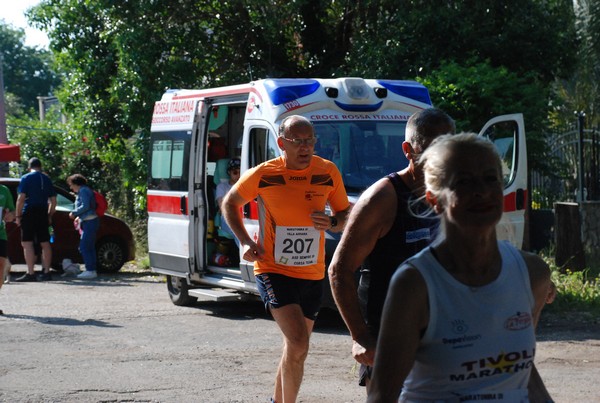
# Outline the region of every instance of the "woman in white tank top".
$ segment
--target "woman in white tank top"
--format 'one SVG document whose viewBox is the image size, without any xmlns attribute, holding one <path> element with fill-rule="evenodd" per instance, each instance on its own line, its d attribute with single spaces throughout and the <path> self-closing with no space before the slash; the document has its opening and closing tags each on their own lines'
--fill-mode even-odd
<svg viewBox="0 0 600 403">
<path fill-rule="evenodd" d="M 422 155 L 420 163 L 425 165 L 426 200 L 441 218 L 442 228 L 440 236 L 433 245 L 402 264 L 392 279 L 385 305 L 368 402 L 393 402 L 397 401 L 421 403 L 446 402 L 544 402 L 552 400 L 534 366 L 535 346 L 535 327 L 544 304 L 553 298 L 553 285 L 550 279 L 550 270 L 543 260 L 535 255 L 519 251 L 507 243 L 497 241 L 495 228 L 503 213 L 503 182 L 501 161 L 492 142 L 471 133 L 439 137 Z"/>
</svg>

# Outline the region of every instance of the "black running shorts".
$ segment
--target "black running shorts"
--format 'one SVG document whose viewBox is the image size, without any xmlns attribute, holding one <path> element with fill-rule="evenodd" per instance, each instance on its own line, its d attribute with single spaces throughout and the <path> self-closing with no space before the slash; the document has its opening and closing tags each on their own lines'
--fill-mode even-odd
<svg viewBox="0 0 600 403">
<path fill-rule="evenodd" d="M 21 218 L 21 238 L 22 242 L 39 242 L 37 243 L 49 242 L 50 237 L 49 234 L 49 224 L 47 206 L 41 206 L 39 207 L 34 207 L 27 209 Z"/>
<path fill-rule="evenodd" d="M 270 308 L 276 309 L 291 304 L 299 304 L 305 317 L 312 320 L 316 320 L 321 304 L 323 289 L 323 280 L 307 280 L 294 278 L 279 274 L 271 273 L 263 273 L 255 276 L 258 290 L 267 310 Z"/>
</svg>

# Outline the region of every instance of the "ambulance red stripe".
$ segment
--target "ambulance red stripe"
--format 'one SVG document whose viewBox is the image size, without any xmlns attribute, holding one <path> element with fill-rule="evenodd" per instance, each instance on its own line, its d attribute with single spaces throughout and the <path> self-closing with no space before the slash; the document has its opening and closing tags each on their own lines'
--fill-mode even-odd
<svg viewBox="0 0 600 403">
<path fill-rule="evenodd" d="M 159 213 L 179 215 L 183 215 L 181 211 L 181 195 L 163 195 L 147 194 L 147 209 L 149 213 Z M 188 212 L 188 199 L 185 195 L 185 211 Z"/>
<path fill-rule="evenodd" d="M 504 196 L 504 212 L 512 212 L 517 211 L 517 197 L 516 192 L 512 192 Z M 525 191 L 524 189 L 523 194 L 522 206 L 527 206 L 527 202 L 528 196 L 526 189 Z M 522 210 L 525 208 L 522 208 L 518 210 Z"/>
</svg>

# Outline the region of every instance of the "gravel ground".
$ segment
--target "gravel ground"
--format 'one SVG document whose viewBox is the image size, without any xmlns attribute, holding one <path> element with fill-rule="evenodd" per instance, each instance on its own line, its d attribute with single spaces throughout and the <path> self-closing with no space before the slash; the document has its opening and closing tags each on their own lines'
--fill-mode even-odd
<svg viewBox="0 0 600 403">
<path fill-rule="evenodd" d="M 266 402 L 271 392 L 275 372 L 281 349 L 281 338 L 274 322 L 265 314 L 261 304 L 255 301 L 219 303 L 199 301 L 194 307 L 176 307 L 169 301 L 163 277 L 129 269 L 117 274 L 103 275 L 92 281 L 77 280 L 54 273 L 52 283 L 7 283 L 0 292 L 0 307 L 6 315 L 0 317 L 0 332 L 3 344 L 0 354 L 0 402 Z M 536 364 L 556 402 L 600 402 L 600 327 L 598 320 L 544 317 L 540 329 Z M 298 402 L 365 402 L 365 391 L 357 386 L 355 366 L 350 354 L 351 343 L 346 329 L 337 312 L 324 310 L 317 321 Z"/>
</svg>

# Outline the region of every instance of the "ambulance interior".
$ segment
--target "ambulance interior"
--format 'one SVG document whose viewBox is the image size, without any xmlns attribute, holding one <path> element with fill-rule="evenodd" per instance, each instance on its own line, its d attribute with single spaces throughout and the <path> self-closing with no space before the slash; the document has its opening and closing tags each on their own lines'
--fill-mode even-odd
<svg viewBox="0 0 600 403">
<path fill-rule="evenodd" d="M 401 149 L 406 123 L 401 121 L 346 120 L 314 121 L 314 127 L 318 140 L 315 146 L 315 154 L 334 162 L 341 172 L 348 194 L 356 197 L 370 185 L 385 175 L 402 169 L 408 164 Z M 216 270 L 239 270 L 239 252 L 234 240 L 226 238 L 219 230 L 219 218 L 215 195 L 217 184 L 229 180 L 227 173 L 227 164 L 230 158 L 241 156 L 246 110 L 246 102 L 213 105 L 208 114 L 208 126 L 204 134 L 206 154 L 206 171 L 205 182 L 207 210 L 206 265 Z M 193 137 L 190 130 L 153 132 L 152 137 L 148 189 L 181 192 L 188 192 L 190 184 L 189 167 Z M 280 154 L 272 129 L 265 123 L 255 122 L 249 129 L 248 166 L 254 166 Z M 198 234 L 197 239 L 204 239 L 204 234 Z"/>
<path fill-rule="evenodd" d="M 347 192 L 354 195 L 359 194 L 376 181 L 389 173 L 403 169 L 408 163 L 402 152 L 402 144 L 404 140 L 405 122 L 337 121 L 324 123 L 315 123 L 315 131 L 318 138 L 315 148 L 315 154 L 334 162 L 341 172 Z"/>
<path fill-rule="evenodd" d="M 241 154 L 241 146 L 245 108 L 245 105 L 215 105 L 209 113 L 207 148 L 207 179 L 208 220 L 207 253 L 208 264 L 224 267 L 237 267 L 239 263 L 239 251 L 233 238 L 227 233 L 221 229 L 222 217 L 215 196 L 217 185 L 221 182 L 228 182 L 230 178 L 227 171 L 228 164 L 231 158 L 239 158 Z"/>
<path fill-rule="evenodd" d="M 406 123 L 397 121 L 376 122 L 368 121 L 343 121 L 315 122 L 314 127 L 318 140 L 315 146 L 315 154 L 334 162 L 341 172 L 348 194 L 357 196 L 375 181 L 392 172 L 403 169 L 408 163 L 402 152 L 402 145 Z M 209 209 L 209 229 L 212 223 L 213 228 L 207 240 L 208 266 L 237 267 L 239 260 L 239 252 L 233 240 L 225 237 L 219 230 L 219 224 L 222 218 L 217 209 L 214 193 L 218 182 L 230 180 L 225 169 L 230 158 L 240 156 L 244 121 L 245 105 L 215 105 L 209 117 L 209 128 L 207 162 L 207 174 Z M 278 155 L 280 151 L 266 129 L 254 128 L 250 130 L 251 148 L 249 165 L 253 166 Z"/>
</svg>

